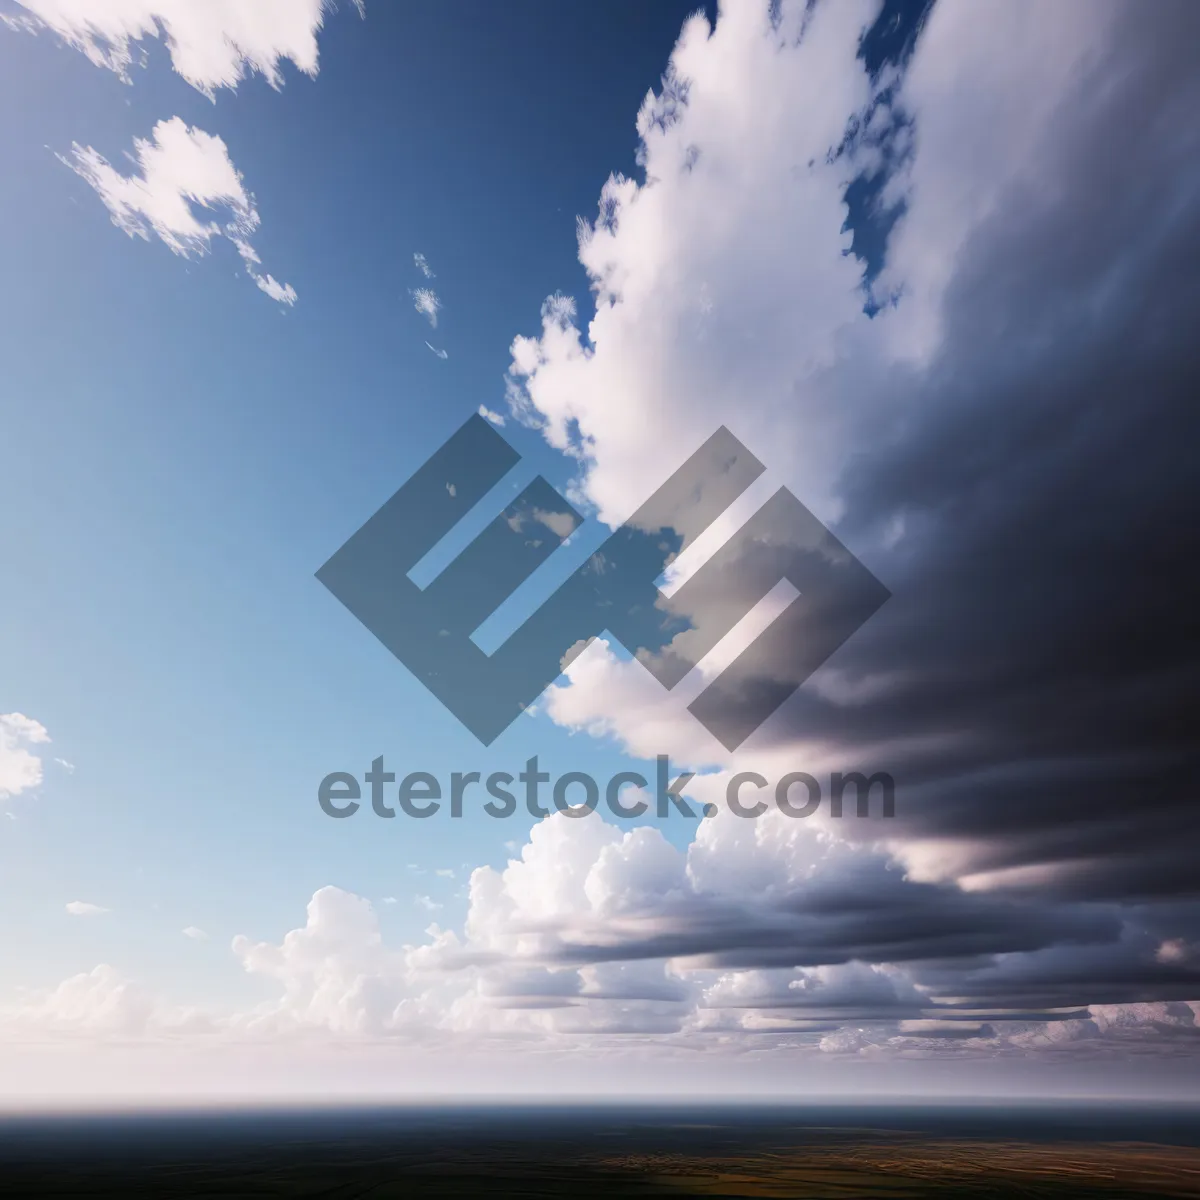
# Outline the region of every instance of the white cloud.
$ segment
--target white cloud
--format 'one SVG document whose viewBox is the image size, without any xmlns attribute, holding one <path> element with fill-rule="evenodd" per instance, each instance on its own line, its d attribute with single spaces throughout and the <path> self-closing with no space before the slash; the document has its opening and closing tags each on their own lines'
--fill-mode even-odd
<svg viewBox="0 0 1200 1200">
<path fill-rule="evenodd" d="M 401 956 L 384 948 L 375 912 L 368 900 L 332 886 L 318 890 L 308 905 L 306 926 L 287 933 L 281 944 L 255 943 L 241 934 L 233 939 L 232 950 L 248 973 L 275 979 L 283 986 L 281 999 L 241 1016 L 238 1021 L 251 1031 L 268 1032 L 307 1027 L 326 1028 L 336 1033 L 357 1034 L 378 1032 L 386 1027 L 405 989 Z"/>
<path fill-rule="evenodd" d="M 198 927 L 189 925 L 181 931 L 184 936 L 192 940 L 201 941 L 207 941 L 209 937 L 206 931 Z"/>
<path fill-rule="evenodd" d="M 440 359 L 447 360 L 449 356 L 448 350 L 436 348 L 427 341 L 425 343 L 432 353 Z"/>
<path fill-rule="evenodd" d="M 464 942 L 453 939 L 415 952 L 414 963 L 447 967 L 486 963 L 560 966 L 657 959 L 690 970 L 754 969 L 775 961 L 833 967 L 870 953 L 875 963 L 917 959 L 926 951 L 948 952 L 956 937 L 942 918 L 951 917 L 960 931 L 964 902 L 954 891 L 907 883 L 878 853 L 838 845 L 814 827 L 771 810 L 757 820 L 743 820 L 726 812 L 702 823 L 685 853 L 672 846 L 655 827 L 643 826 L 623 831 L 596 816 L 577 821 L 556 814 L 534 826 L 520 856 L 500 872 L 482 867 L 472 873 Z M 1046 919 L 1048 914 L 980 898 L 974 920 L 982 942 L 961 948 L 964 953 L 1001 943 L 1011 922 L 1013 948 L 1027 938 L 1016 927 Z M 883 931 L 903 926 L 902 938 Z"/>
<path fill-rule="evenodd" d="M 432 279 L 436 277 L 424 254 L 417 252 L 414 255 L 414 267 L 427 279 Z"/>
<path fill-rule="evenodd" d="M 595 315 L 581 330 L 572 301 L 559 295 L 546 302 L 540 335 L 513 342 L 509 400 L 515 414 L 541 424 L 551 445 L 578 453 L 584 462 L 586 490 L 605 522 L 618 523 L 661 481 L 665 462 L 682 460 L 723 423 L 788 479 L 802 475 L 804 501 L 828 519 L 834 471 L 847 420 L 829 392 L 829 371 L 860 352 L 870 324 L 863 312 L 862 265 L 846 252 L 844 189 L 859 169 L 853 155 L 831 158 L 851 118 L 869 105 L 873 88 L 857 52 L 859 35 L 874 16 L 874 2 L 818 5 L 797 45 L 805 5 L 784 3 L 776 29 L 766 3 L 730 4 L 712 34 L 702 15 L 689 21 L 674 52 L 664 94 L 647 96 L 638 119 L 647 183 L 613 175 L 603 188 L 598 219 L 581 225 L 579 256 L 595 292 Z"/>
<path fill-rule="evenodd" d="M 248 274 L 254 281 L 257 287 L 272 299 L 289 307 L 293 306 L 297 298 L 297 294 L 291 285 L 278 283 L 269 273 L 265 274 L 260 271 L 261 259 L 245 237 L 233 237 L 234 244 L 240 254 Z"/>
<path fill-rule="evenodd" d="M 104 914 L 110 911 L 107 908 L 93 903 L 76 900 L 66 904 L 65 911 L 72 916 L 86 917 Z"/>
<path fill-rule="evenodd" d="M 478 414 L 494 425 L 502 427 L 505 423 L 505 419 L 503 415 L 492 410 L 481 404 L 478 409 Z"/>
<path fill-rule="evenodd" d="M 1011 911 L 992 899 L 970 900 L 970 913 L 947 892 L 909 883 L 876 855 L 843 847 L 827 853 L 823 837 L 782 816 L 745 822 L 726 817 L 704 822 L 687 851 L 677 850 L 652 826 L 621 830 L 595 816 L 576 821 L 557 815 L 535 825 L 519 853 L 501 872 L 484 866 L 471 874 L 468 913 L 460 933 L 431 925 L 419 946 L 386 946 L 376 913 L 365 898 L 332 886 L 313 894 L 304 924 L 272 943 L 236 936 L 231 949 L 247 972 L 277 984 L 277 997 L 252 1007 L 219 1012 L 167 1004 L 104 964 L 0 1012 L 0 1036 L 82 1030 L 101 1036 L 217 1035 L 240 1044 L 301 1036 L 372 1042 L 400 1039 L 421 1046 L 540 1045 L 545 1052 L 615 1046 L 631 1034 L 658 1052 L 739 1056 L 758 1047 L 793 1055 L 848 1054 L 927 1055 L 952 1042 L 956 1054 L 990 1056 L 1052 1045 L 1091 1055 L 1115 1044 L 1158 1045 L 1164 1030 L 1184 1039 L 1195 1025 L 1200 1003 L 1110 1004 L 1075 1013 L 1043 1011 L 990 986 L 1006 978 L 1018 997 L 1041 979 L 1054 989 L 1070 976 L 1071 958 L 1053 950 L 965 955 L 953 944 L 964 937 L 985 948 L 999 927 L 1020 942 L 1047 914 L 1032 907 Z M 1154 943 L 1141 938 L 1129 963 L 1152 966 Z M 1073 951 L 1083 965 L 1103 947 L 1080 943 Z"/>
<path fill-rule="evenodd" d="M 438 314 L 442 306 L 440 301 L 433 289 L 425 288 L 420 288 L 409 290 L 414 302 L 414 307 L 417 312 L 426 317 L 433 328 L 437 328 Z"/>
<path fill-rule="evenodd" d="M 594 315 L 584 324 L 567 296 L 549 297 L 537 337 L 517 336 L 512 345 L 507 401 L 516 416 L 543 429 L 547 441 L 581 459 L 584 490 L 605 521 L 616 525 L 662 480 L 664 465 L 680 462 L 722 423 L 767 463 L 775 486 L 787 484 L 828 524 L 844 511 L 838 483 L 844 465 L 860 447 L 880 442 L 904 415 L 891 405 L 902 370 L 927 359 L 939 342 L 944 296 L 968 238 L 1015 186 L 1036 186 L 1057 111 L 1110 31 L 1112 5 L 1098 5 L 1094 20 L 1069 3 L 1033 19 L 1027 5 L 941 3 L 934 8 L 901 96 L 914 121 L 916 149 L 890 186 L 884 203 L 907 202 L 875 291 L 880 297 L 903 290 L 905 301 L 870 318 L 865 314 L 864 264 L 848 252 L 847 183 L 878 166 L 879 148 L 868 136 L 845 143 L 847 129 L 887 110 L 878 98 L 895 73 L 873 82 L 858 54 L 859 33 L 876 16 L 870 1 L 816 6 L 800 39 L 806 5 L 784 2 L 774 23 L 770 4 L 748 1 L 726 5 L 714 31 L 700 15 L 685 26 L 660 95 L 648 94 L 638 119 L 645 183 L 614 174 L 603 187 L 597 219 L 581 223 L 579 256 L 595 291 Z M 899 526 L 893 518 L 881 540 L 895 548 Z"/>
<path fill-rule="evenodd" d="M 133 1032 L 144 1028 L 153 1006 L 144 994 L 109 965 L 102 963 L 89 972 L 74 975 L 23 1007 L 22 1016 L 52 1026 L 79 1027 L 94 1031 Z"/>
<path fill-rule="evenodd" d="M 0 1032 L 19 1041 L 56 1032 L 68 1035 L 87 1034 L 94 1038 L 113 1037 L 121 1039 L 166 1033 L 197 1035 L 210 1029 L 209 1018 L 195 1009 L 181 1008 L 167 1004 L 108 964 L 100 964 L 90 971 L 77 974 L 64 980 L 52 989 L 26 992 L 21 1004 L 0 1011 Z"/>
<path fill-rule="evenodd" d="M 6 800 L 40 785 L 43 777 L 42 760 L 28 747 L 50 743 L 50 737 L 45 727 L 39 722 L 20 713 L 0 714 L 0 801 Z"/>
<path fill-rule="evenodd" d="M 74 145 L 70 156 L 59 156 L 97 192 L 112 216 L 113 223 L 129 235 L 149 240 L 153 234 L 175 253 L 188 259 L 208 254 L 213 238 L 227 237 L 236 248 L 249 275 L 270 298 L 290 306 L 297 300 L 294 289 L 260 270 L 260 258 L 249 240 L 261 224 L 253 195 L 247 191 L 222 139 L 174 118 L 156 123 L 150 139 L 135 139 L 135 174 L 123 175 L 93 148 Z M 216 218 L 216 210 L 224 210 L 224 224 Z"/>
<path fill-rule="evenodd" d="M 282 63 L 289 61 L 303 73 L 314 77 L 318 71 L 317 37 L 327 13 L 336 7 L 334 0 L 256 0 L 250 5 L 233 0 L 55 0 L 15 0 L 28 16 L 7 19 L 11 27 L 49 30 L 96 64 L 109 69 L 128 82 L 138 47 L 144 38 L 164 39 L 175 70 L 191 85 L 212 99 L 217 88 L 235 88 L 246 75 L 260 73 L 276 90 L 283 85 Z M 354 0 L 361 16 L 363 12 L 362 0 Z"/>
</svg>

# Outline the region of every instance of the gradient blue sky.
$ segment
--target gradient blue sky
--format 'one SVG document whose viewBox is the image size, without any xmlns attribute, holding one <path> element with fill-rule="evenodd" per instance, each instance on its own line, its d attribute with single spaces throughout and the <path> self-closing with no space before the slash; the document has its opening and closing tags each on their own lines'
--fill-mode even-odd
<svg viewBox="0 0 1200 1200">
<path fill-rule="evenodd" d="M 545 296 L 586 286 L 576 258 L 575 214 L 590 211 L 609 168 L 634 169 L 633 114 L 660 73 L 688 6 L 623 4 L 608 12 L 479 9 L 468 22 L 446 9 L 335 13 L 322 35 L 319 79 L 289 70 L 283 95 L 256 77 L 212 103 L 174 75 L 159 44 L 131 87 L 44 36 L 0 39 L 4 170 L 5 490 L 10 507 L 30 515 L 5 536 L 27 586 L 3 594 L 4 710 L 35 711 L 75 774 L 50 766 L 36 809 L 22 805 L 3 843 L 5 967 L 20 984 L 50 985 L 98 952 L 172 990 L 245 987 L 225 948 L 253 894 L 264 932 L 284 933 L 301 899 L 328 882 L 404 903 L 382 909 L 390 935 L 414 939 L 430 918 L 411 899 L 423 893 L 460 915 L 465 866 L 505 859 L 504 841 L 525 839 L 529 818 L 332 823 L 314 805 L 316 782 L 330 770 L 364 771 L 378 753 L 400 770 L 471 770 L 482 750 L 312 579 L 314 569 L 480 404 L 502 409 L 509 343 L 534 327 Z M 115 160 L 167 111 L 222 136 L 256 196 L 264 227 L 256 249 L 299 290 L 301 301 L 285 312 L 248 286 L 228 243 L 193 265 L 112 230 L 104 206 L 54 156 L 79 141 Z M 611 770 L 610 756 L 542 720 L 493 748 L 488 762 L 519 765 L 535 751 L 557 768 Z M 412 265 L 416 251 L 428 256 L 444 306 L 435 333 L 413 309 L 407 290 L 426 282 Z M 570 470 L 520 426 L 508 432 L 535 471 L 564 482 Z M 80 895 L 121 915 L 102 928 L 66 917 L 62 905 Z M 189 924 L 212 933 L 216 945 L 197 948 L 178 937 Z M 426 338 L 451 353 L 444 362 L 426 350 Z"/>
</svg>

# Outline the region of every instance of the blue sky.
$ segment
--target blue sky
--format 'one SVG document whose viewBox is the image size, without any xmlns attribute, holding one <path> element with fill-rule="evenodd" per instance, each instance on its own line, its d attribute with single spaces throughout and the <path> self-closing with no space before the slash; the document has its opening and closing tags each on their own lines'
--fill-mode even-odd
<svg viewBox="0 0 1200 1200">
<path fill-rule="evenodd" d="M 1119 716 L 1159 678 L 1153 648 L 1119 642 L 1149 599 L 1119 595 L 1104 533 L 1073 527 L 1071 579 L 1048 532 L 1052 484 L 1101 477 L 1126 445 L 1140 465 L 1115 528 L 1128 549 L 1179 517 L 1156 480 L 1182 478 L 1184 349 L 1161 354 L 1109 399 L 1084 403 L 1103 347 L 1175 337 L 1141 328 L 1133 296 L 1166 293 L 1164 260 L 1192 237 L 1197 195 L 1182 133 L 1163 133 L 1191 93 L 1167 23 L 1148 29 L 1128 5 L 1031 10 L 1036 45 L 998 5 L 819 5 L 814 16 L 744 0 L 693 17 L 691 4 L 401 6 L 271 2 L 258 29 L 224 28 L 216 10 L 139 0 L 142 27 L 124 29 L 105 0 L 89 28 L 56 0 L 0 6 L 0 326 L 2 330 L 0 714 L 10 714 L 0 757 L 0 1029 L 35 1073 L 34 1046 L 86 1030 L 98 1063 L 125 1063 L 112 1038 L 171 1045 L 129 1051 L 128 1076 L 153 1090 L 171 1061 L 177 1088 L 246 1089 L 237 1069 L 201 1078 L 197 1057 L 253 1042 L 265 1057 L 317 1038 L 308 1088 L 330 1053 L 494 1054 L 500 1076 L 512 1039 L 541 1048 L 546 1088 L 579 1046 L 617 1079 L 632 1056 L 685 1064 L 710 1086 L 778 1087 L 790 1061 L 836 1091 L 878 1087 L 877 1063 L 914 1088 L 968 1088 L 985 1061 L 997 1087 L 1180 1088 L 1161 1030 L 1195 1030 L 1200 921 L 1170 834 L 1121 832 L 1119 759 L 1151 790 L 1183 750 Z M 542 473 L 588 514 L 575 562 L 719 424 L 727 424 L 890 588 L 895 599 L 736 754 L 722 753 L 621 648 L 601 643 L 491 747 L 483 748 L 320 586 L 313 573 L 446 438 L 483 405 L 522 456 L 509 490 Z M 608 775 L 659 755 L 713 774 L 695 795 L 715 798 L 735 771 L 890 769 L 901 786 L 896 824 L 666 819 L 656 832 L 555 818 L 328 819 L 316 805 L 317 784 L 331 771 L 510 771 L 536 753 L 547 771 Z M 189 153 L 241 184 L 243 228 L 173 183 Z M 1112 597 L 1076 657 L 1040 647 L 1089 579 Z M 1120 102 L 1143 117 L 1115 134 L 1154 194 L 1104 181 L 1102 134 Z M 1043 716 L 1045 697 L 1088 695 L 1078 661 L 1100 670 L 1113 715 Z M 860 927 L 846 915 L 865 894 L 906 928 Z M 1041 579 L 993 621 L 986 606 L 1015 578 Z M 1001 817 L 994 780 L 1013 783 L 1026 824 Z M 1037 380 L 1056 379 L 1054 432 L 1040 425 Z M 160 175 L 134 160 L 134 139 L 158 139 Z M 1092 832 L 1079 833 L 1076 790 L 1098 798 Z M 104 1090 L 82 1067 L 47 1090 Z M 436 323 L 413 302 L 421 287 L 437 293 Z M 345 1087 L 386 1087 L 365 1064 Z M 1127 398 L 1141 390 L 1164 398 L 1138 415 Z M 189 242 L 179 220 L 219 223 Z M 1169 881 L 1150 899 L 1138 872 Z"/>
<path fill-rule="evenodd" d="M 479 404 L 502 408 L 508 345 L 554 290 L 578 287 L 574 216 L 592 206 L 610 163 L 633 169 L 632 113 L 657 77 L 687 8 L 668 4 L 653 14 L 488 16 L 463 24 L 447 13 L 335 14 L 323 35 L 319 80 L 288 70 L 282 95 L 257 78 L 212 103 L 174 75 L 157 44 L 131 87 L 46 38 L 3 38 L 6 127 L 6 274 L 3 318 L 9 333 L 4 478 L 13 503 L 53 496 L 34 523 L 12 532 L 33 586 L 5 597 L 5 694 L 26 696 L 77 773 L 49 770 L 37 812 L 21 811 L 6 847 L 5 927 L 18 936 L 24 984 L 51 984 L 95 951 L 95 928 L 64 918 L 62 905 L 78 893 L 123 915 L 104 930 L 105 955 L 160 979 L 203 983 L 213 966 L 178 936 L 190 924 L 226 941 L 238 929 L 239 895 L 256 895 L 269 929 L 284 932 L 300 899 L 328 881 L 405 902 L 383 910 L 391 933 L 416 938 L 430 917 L 411 901 L 419 893 L 460 912 L 464 865 L 504 859 L 504 842 L 525 837 L 528 821 L 405 822 L 384 832 L 365 821 L 334 826 L 314 805 L 315 783 L 330 770 L 364 771 L 378 753 L 412 770 L 470 769 L 481 750 L 323 591 L 312 572 Z M 221 135 L 235 161 L 254 162 L 252 186 L 265 222 L 258 252 L 286 264 L 303 301 L 284 313 L 247 285 L 230 245 L 191 265 L 111 230 L 106 211 L 49 150 L 89 143 L 114 160 L 166 110 Z M 609 757 L 539 721 L 537 734 L 506 739 L 503 760 L 517 764 L 536 751 L 583 770 Z M 424 283 L 412 254 L 428 256 L 444 306 L 435 332 L 413 310 L 407 292 Z M 541 470 L 562 481 L 568 470 L 519 427 L 513 439 Z M 538 88 L 496 88 L 512 62 L 528 62 Z M 82 331 L 66 354 L 54 327 Z M 444 362 L 427 351 L 426 339 L 451 352 Z M 243 984 L 232 962 L 222 987 Z"/>
</svg>

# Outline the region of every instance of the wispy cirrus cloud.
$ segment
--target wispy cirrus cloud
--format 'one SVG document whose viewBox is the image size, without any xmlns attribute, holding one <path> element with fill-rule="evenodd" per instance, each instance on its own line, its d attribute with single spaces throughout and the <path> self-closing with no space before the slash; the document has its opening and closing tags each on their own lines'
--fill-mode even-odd
<svg viewBox="0 0 1200 1200">
<path fill-rule="evenodd" d="M 432 328 L 437 328 L 438 314 L 442 307 L 442 303 L 436 293 L 431 288 L 419 288 L 409 290 L 414 303 L 414 309 L 428 320 Z"/>
<path fill-rule="evenodd" d="M 175 70 L 192 86 L 212 99 L 218 88 L 235 88 L 247 75 L 260 74 L 276 90 L 284 86 L 283 63 L 287 62 L 306 75 L 315 76 L 319 70 L 317 37 L 327 15 L 336 8 L 335 0 L 256 0 L 249 4 L 214 0 L 37 0 L 16 0 L 20 11 L 3 18 L 11 28 L 50 32 L 100 66 L 131 82 L 130 68 L 145 59 L 144 39 L 164 40 Z M 365 13 L 363 0 L 353 0 L 361 17 Z"/>
<path fill-rule="evenodd" d="M 176 117 L 156 123 L 149 139 L 135 138 L 134 160 L 137 170 L 127 176 L 116 170 L 95 148 L 75 144 L 69 154 L 58 157 L 96 191 L 117 227 L 130 236 L 162 241 L 172 252 L 187 259 L 208 255 L 214 240 L 225 237 L 234 245 L 250 278 L 270 298 L 288 306 L 296 303 L 295 289 L 261 270 L 261 260 L 250 240 L 262 223 L 253 198 L 231 159 L 225 141 Z M 223 221 L 216 218 L 216 211 L 223 211 Z"/>
</svg>

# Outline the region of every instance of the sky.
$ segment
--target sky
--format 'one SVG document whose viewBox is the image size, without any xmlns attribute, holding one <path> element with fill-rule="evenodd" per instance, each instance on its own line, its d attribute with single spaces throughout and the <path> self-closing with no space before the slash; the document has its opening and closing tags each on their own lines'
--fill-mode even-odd
<svg viewBox="0 0 1200 1200">
<path fill-rule="evenodd" d="M 1196 320 L 1200 312 L 1200 84 L 1192 60 L 1200 12 L 1185 0 L 1147 7 L 1113 0 L 674 4 L 420 6 L 265 0 L 254 8 L 185 0 L 0 0 L 0 497 L 0 1103 L 505 1094 L 854 1096 L 1194 1096 L 1200 1033 L 1200 914 L 1195 875 L 1197 740 L 1185 713 L 1198 679 Z M 316 579 L 316 571 L 470 418 L 506 440 L 520 460 L 413 572 L 424 588 L 540 473 L 584 520 L 477 638 L 490 651 L 722 426 L 758 459 L 763 473 L 701 533 L 675 521 L 685 548 L 661 580 L 695 628 L 733 629 L 670 690 L 606 629 L 491 744 L 484 746 Z M 748 689 L 801 686 L 731 750 L 687 707 L 792 601 L 770 587 L 797 548 L 751 521 L 783 486 L 886 588 L 887 600 L 812 670 L 800 637 L 757 656 Z M 547 775 L 685 772 L 690 808 L 646 813 L 491 817 L 472 796 L 461 815 L 379 817 L 367 800 L 347 819 L 322 811 L 320 785 L 329 774 L 519 772 L 534 755 Z M 855 771 L 894 778 L 895 811 L 795 816 L 774 802 L 750 820 L 730 807 L 730 779 Z"/>
</svg>

